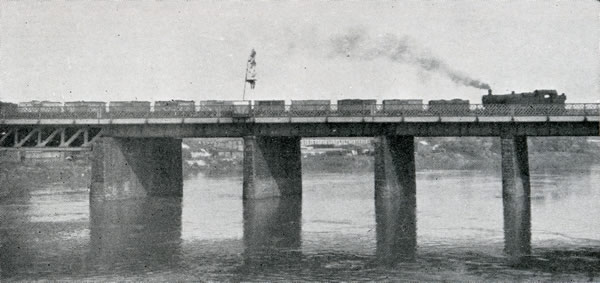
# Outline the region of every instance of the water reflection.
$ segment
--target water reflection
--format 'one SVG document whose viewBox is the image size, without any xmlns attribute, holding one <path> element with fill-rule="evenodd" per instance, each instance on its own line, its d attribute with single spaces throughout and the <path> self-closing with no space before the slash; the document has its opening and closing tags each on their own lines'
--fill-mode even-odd
<svg viewBox="0 0 600 283">
<path fill-rule="evenodd" d="M 21 191 L 0 200 L 0 278 L 10 278 L 16 276 L 38 277 L 53 274 L 65 274 L 81 272 L 83 259 L 80 252 L 85 250 L 86 241 L 89 237 L 87 233 L 88 224 L 86 215 L 87 205 L 85 196 L 77 197 L 78 191 L 72 191 L 64 196 L 57 196 L 52 193 L 57 187 L 38 188 L 35 192 L 30 186 L 18 187 Z"/>
<path fill-rule="evenodd" d="M 415 195 L 410 196 L 395 194 L 389 194 L 385 196 L 376 195 L 375 203 L 376 233 L 377 242 L 376 253 L 379 262 L 384 264 L 389 265 L 402 261 L 411 261 L 415 258 L 417 242 L 416 227 L 416 213 L 415 200 L 408 199 Z"/>
<path fill-rule="evenodd" d="M 27 235 L 32 235 L 28 229 L 28 225 L 19 225 L 21 221 L 20 216 L 26 213 L 27 206 L 11 205 L 3 203 L 0 207 L 0 222 L 1 226 L 0 233 L 0 278 L 4 278 L 11 277 L 21 272 L 32 269 L 34 262 L 34 251 L 31 246 L 26 243 L 28 242 Z"/>
<path fill-rule="evenodd" d="M 278 265 L 297 263 L 301 257 L 301 231 L 302 199 L 299 197 L 286 197 L 282 198 L 275 198 L 255 200 L 244 200 L 244 233 L 243 240 L 245 248 L 244 253 L 244 264 L 246 268 L 260 266 L 276 268 Z"/>
<path fill-rule="evenodd" d="M 48 279 L 59 280 L 148 281 L 329 281 L 521 281 L 596 281 L 600 280 L 600 221 L 596 216 L 600 214 L 600 167 L 588 173 L 541 174 L 533 176 L 532 191 L 541 188 L 547 196 L 543 202 L 532 202 L 532 257 L 516 266 L 508 265 L 503 253 L 502 200 L 496 196 L 501 192 L 501 178 L 488 172 L 458 171 L 418 172 L 417 179 L 418 250 L 415 261 L 381 267 L 388 255 L 394 261 L 393 242 L 383 231 L 394 231 L 400 207 L 385 203 L 377 205 L 373 198 L 373 173 L 304 175 L 302 205 L 299 200 L 274 199 L 242 202 L 241 178 L 198 178 L 186 181 L 183 209 L 180 199 L 160 198 L 132 201 L 117 201 L 88 204 L 89 190 L 73 191 L 62 188 L 34 188 L 22 196 L 13 196 L 0 204 L 0 281 Z M 550 191 L 558 192 L 558 198 L 551 197 Z"/>
<path fill-rule="evenodd" d="M 523 260 L 515 267 L 521 269 L 528 269 L 537 271 L 548 272 L 559 274 L 578 273 L 586 273 L 591 282 L 595 279 L 592 279 L 600 274 L 600 250 L 591 247 L 587 248 L 573 250 L 557 249 L 544 249 L 539 251 L 533 256 Z"/>
<path fill-rule="evenodd" d="M 151 272 L 165 269 L 174 268 L 180 265 L 181 253 L 181 217 L 182 211 L 181 198 L 173 197 L 150 197 L 145 199 L 133 200 L 105 201 L 90 201 L 90 243 L 89 260 L 90 268 L 94 270 L 107 271 L 112 273 L 127 272 Z"/>
</svg>

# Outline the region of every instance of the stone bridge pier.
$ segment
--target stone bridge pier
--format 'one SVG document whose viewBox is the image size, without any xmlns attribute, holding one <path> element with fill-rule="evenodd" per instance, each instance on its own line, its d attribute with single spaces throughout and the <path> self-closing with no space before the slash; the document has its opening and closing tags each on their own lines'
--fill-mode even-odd
<svg viewBox="0 0 600 283">
<path fill-rule="evenodd" d="M 273 259 L 280 264 L 290 264 L 300 261 L 302 196 L 302 181 L 300 137 L 273 137 L 249 136 L 244 138 L 243 187 L 244 227 L 244 268 L 264 268 L 273 264 Z"/>
<path fill-rule="evenodd" d="M 102 137 L 93 145 L 92 156 L 92 167 L 90 195 L 92 200 L 114 200 L 140 198 L 150 196 L 174 196 L 181 197 L 183 192 L 182 163 L 181 139 L 167 138 L 128 138 Z"/>
<path fill-rule="evenodd" d="M 298 235 L 301 228 L 302 178 L 300 136 L 245 136 L 244 140 L 243 185 L 245 242 L 249 253 L 272 246 L 282 239 L 274 239 L 274 234 L 286 235 L 282 243 L 285 247 L 296 249 L 300 242 Z M 170 196 L 181 197 L 183 192 L 181 140 L 173 138 L 128 138 L 102 137 L 93 146 L 91 196 L 92 201 L 133 199 L 154 196 Z M 417 246 L 416 192 L 416 179 L 414 135 L 389 135 L 377 137 L 375 145 L 375 174 L 376 254 L 381 261 L 390 263 L 415 258 Z M 526 136 L 501 135 L 502 171 L 502 183 L 504 218 L 505 251 L 511 259 L 518 259 L 531 253 L 531 220 L 530 187 Z M 287 230 L 280 230 L 285 225 Z"/>
<path fill-rule="evenodd" d="M 380 261 L 391 264 L 398 261 L 414 259 L 417 247 L 415 153 L 414 136 L 383 136 L 377 138 L 375 145 L 375 193 L 376 235 L 377 239 L 376 254 Z M 503 135 L 501 139 L 502 167 L 502 180 L 505 250 L 510 261 L 517 262 L 531 253 L 531 224 L 530 179 L 528 161 L 527 138 L 523 136 Z"/>
<path fill-rule="evenodd" d="M 255 136 L 244 137 L 243 188 L 243 199 L 262 199 L 280 197 L 302 196 L 302 181 L 300 137 L 277 137 Z"/>
<path fill-rule="evenodd" d="M 505 253 L 509 256 L 510 260 L 518 261 L 522 256 L 528 256 L 531 252 L 531 212 L 530 189 L 530 178 L 528 160 L 527 136 L 512 136 L 508 135 L 501 137 L 502 169 L 502 188 L 504 215 L 504 225 Z"/>
<path fill-rule="evenodd" d="M 414 136 L 383 136 L 377 138 L 375 145 L 375 202 L 376 224 L 376 255 L 379 261 L 390 264 L 403 260 L 411 260 L 415 257 L 417 245 L 416 232 L 416 182 L 414 140 Z"/>
</svg>

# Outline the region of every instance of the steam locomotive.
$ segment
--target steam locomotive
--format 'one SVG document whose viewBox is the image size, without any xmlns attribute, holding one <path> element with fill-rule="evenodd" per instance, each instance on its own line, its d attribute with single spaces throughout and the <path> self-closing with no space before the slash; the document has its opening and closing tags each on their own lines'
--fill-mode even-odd
<svg viewBox="0 0 600 283">
<path fill-rule="evenodd" d="M 488 95 L 484 95 L 482 98 L 482 104 L 485 108 L 486 112 L 490 114 L 507 115 L 515 114 L 518 115 L 540 115 L 546 113 L 552 113 L 559 114 L 565 111 L 566 94 L 559 95 L 556 90 L 537 90 L 527 93 L 515 93 L 514 90 L 511 94 L 493 95 L 491 90 L 488 90 Z M 510 107 L 506 107 L 506 105 L 510 105 Z"/>
<path fill-rule="evenodd" d="M 150 101 L 116 101 L 108 102 L 84 101 L 66 102 L 36 101 L 24 102 L 17 104 L 0 102 L 0 117 L 29 118 L 45 117 L 60 118 L 118 118 L 141 117 L 233 117 L 237 115 L 242 116 L 268 117 L 287 116 L 370 116 L 374 115 L 383 116 L 414 116 L 463 115 L 468 116 L 476 114 L 489 115 L 540 115 L 565 111 L 566 94 L 558 94 L 556 90 L 536 90 L 532 92 L 503 94 L 493 94 L 490 89 L 487 95 L 482 95 L 482 105 L 470 105 L 469 100 L 458 99 L 446 100 L 430 100 L 427 105 L 420 99 L 393 99 L 383 100 L 381 105 L 377 105 L 377 101 L 372 99 L 348 99 L 338 100 L 336 104 L 331 104 L 331 100 L 292 100 L 290 105 L 286 107 L 285 100 L 260 100 L 252 102 L 248 101 L 231 101 L 213 100 L 196 102 L 189 100 L 156 101 L 153 105 Z"/>
</svg>

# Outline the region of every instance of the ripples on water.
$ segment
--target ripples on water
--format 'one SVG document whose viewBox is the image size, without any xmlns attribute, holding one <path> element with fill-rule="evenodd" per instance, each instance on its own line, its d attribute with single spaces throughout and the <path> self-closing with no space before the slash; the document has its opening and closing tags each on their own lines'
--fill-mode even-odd
<svg viewBox="0 0 600 283">
<path fill-rule="evenodd" d="M 304 175 L 302 203 L 290 200 L 241 201 L 242 183 L 240 177 L 209 179 L 199 176 L 184 182 L 184 198 L 151 198 L 144 200 L 89 203 L 87 188 L 61 188 L 55 184 L 41 188 L 32 188 L 29 192 L 0 202 L 0 264 L 2 279 L 21 280 L 41 279 L 148 280 L 300 280 L 491 280 L 557 280 L 600 281 L 600 185 L 600 168 L 583 172 L 536 174 L 532 175 L 532 232 L 534 255 L 519 266 L 509 266 L 503 256 L 501 180 L 499 176 L 477 171 L 439 171 L 418 173 L 417 187 L 418 253 L 415 261 L 388 266 L 380 264 L 376 250 L 376 233 L 373 173 L 348 175 L 338 174 Z"/>
</svg>

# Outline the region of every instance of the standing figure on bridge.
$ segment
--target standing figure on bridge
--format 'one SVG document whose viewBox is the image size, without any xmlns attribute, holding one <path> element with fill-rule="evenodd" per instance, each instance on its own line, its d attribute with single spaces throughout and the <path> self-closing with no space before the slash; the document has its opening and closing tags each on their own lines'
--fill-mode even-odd
<svg viewBox="0 0 600 283">
<path fill-rule="evenodd" d="M 256 60 L 255 62 L 256 51 L 252 48 L 247 64 L 246 76 L 245 81 L 249 83 L 251 87 L 251 89 L 255 89 L 256 77 Z"/>
</svg>

